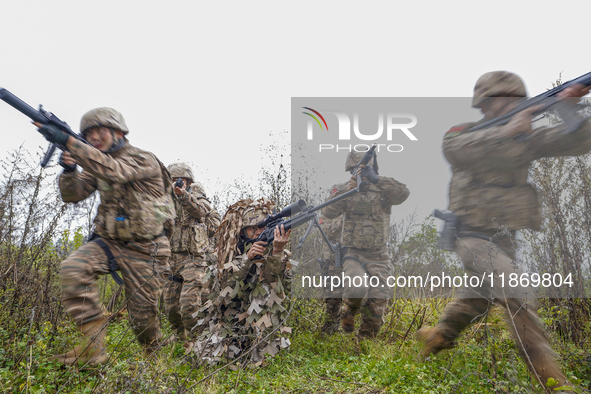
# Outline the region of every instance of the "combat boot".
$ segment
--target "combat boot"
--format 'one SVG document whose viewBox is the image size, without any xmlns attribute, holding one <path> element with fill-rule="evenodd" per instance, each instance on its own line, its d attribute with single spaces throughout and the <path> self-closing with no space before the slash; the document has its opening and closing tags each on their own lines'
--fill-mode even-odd
<svg viewBox="0 0 591 394">
<path fill-rule="evenodd" d="M 356 311 L 352 310 L 347 306 L 346 306 L 343 314 L 342 323 L 342 327 L 345 332 L 350 333 L 354 331 L 355 331 L 355 317 Z"/>
<path fill-rule="evenodd" d="M 367 323 L 367 322 L 363 321 L 360 327 L 358 334 L 359 339 L 375 339 L 377 336 L 381 327 L 376 327 Z"/>
<path fill-rule="evenodd" d="M 330 335 L 334 334 L 338 329 L 341 318 L 341 311 L 342 299 L 326 299 L 326 321 L 321 329 L 322 333 Z"/>
<path fill-rule="evenodd" d="M 84 336 L 79 345 L 69 352 L 59 355 L 51 357 L 50 360 L 54 360 L 67 365 L 72 365 L 76 364 L 93 367 L 105 363 L 109 358 L 105 350 L 106 346 L 104 341 L 107 331 L 108 316 L 103 315 L 100 319 L 84 324 L 79 328 Z"/>
<path fill-rule="evenodd" d="M 548 366 L 540 370 L 536 367 L 536 371 L 539 375 L 542 383 L 547 392 L 554 392 L 557 387 L 567 386 L 574 387 L 566 378 L 566 377 L 561 370 L 556 364 L 552 363 Z M 550 377 L 556 382 L 554 386 L 551 387 L 547 386 L 548 380 Z"/>
<path fill-rule="evenodd" d="M 424 358 L 428 357 L 431 354 L 436 354 L 443 349 L 452 348 L 456 346 L 456 342 L 447 340 L 443 335 L 439 327 L 424 327 L 417 331 L 416 336 L 418 340 L 424 343 L 424 345 L 420 355 Z"/>
<path fill-rule="evenodd" d="M 569 382 L 559 366 L 554 359 L 554 358 L 550 351 L 546 352 L 538 352 L 532 351 L 528 353 L 528 357 L 533 364 L 533 368 L 538 376 L 539 375 L 541 383 L 548 392 L 554 392 L 556 388 L 564 386 L 573 386 L 573 384 Z M 554 386 L 551 387 L 547 386 L 548 379 L 552 378 L 555 382 Z"/>
<path fill-rule="evenodd" d="M 377 336 L 384 322 L 383 319 L 383 313 L 385 309 L 386 301 L 384 300 L 375 300 L 367 299 L 364 306 L 362 308 L 362 322 L 358 333 L 359 339 L 375 339 Z"/>
</svg>

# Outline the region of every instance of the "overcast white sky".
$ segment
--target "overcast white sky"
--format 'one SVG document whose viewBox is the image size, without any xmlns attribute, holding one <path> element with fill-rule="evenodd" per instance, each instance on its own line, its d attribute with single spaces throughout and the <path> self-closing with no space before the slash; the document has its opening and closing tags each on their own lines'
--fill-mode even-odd
<svg viewBox="0 0 591 394">
<path fill-rule="evenodd" d="M 228 180 L 241 176 L 257 176 L 261 144 L 272 143 L 267 135 L 290 129 L 290 97 L 470 97 L 475 80 L 484 72 L 501 69 L 517 72 L 526 81 L 530 95 L 545 91 L 562 71 L 564 81 L 591 71 L 585 19 L 581 18 L 589 8 L 589 1 L 446 1 L 416 2 L 374 1 L 222 2 L 186 1 L 7 1 L 0 1 L 0 85 L 35 107 L 40 103 L 78 130 L 80 116 L 93 107 L 110 106 L 122 112 L 130 126 L 130 143 L 153 152 L 166 164 L 179 160 L 193 162 L 197 177 L 205 181 Z M 23 145 L 33 152 L 46 143 L 24 116 L 0 101 L 1 156 Z"/>
</svg>

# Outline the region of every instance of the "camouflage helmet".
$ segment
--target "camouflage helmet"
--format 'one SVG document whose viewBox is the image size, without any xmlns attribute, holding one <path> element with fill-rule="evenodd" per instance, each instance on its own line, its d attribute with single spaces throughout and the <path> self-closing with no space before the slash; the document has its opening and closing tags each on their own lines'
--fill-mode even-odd
<svg viewBox="0 0 591 394">
<path fill-rule="evenodd" d="M 353 170 L 358 164 L 364 156 L 365 152 L 350 152 L 347 157 L 345 165 L 345 171 L 349 172 Z M 369 161 L 368 165 L 373 165 L 374 161 L 373 156 L 372 159 Z"/>
<path fill-rule="evenodd" d="M 492 97 L 501 97 L 505 96 L 512 97 L 527 97 L 526 87 L 520 77 L 517 75 L 507 71 L 494 71 L 483 74 L 477 81 L 475 85 L 472 103 L 472 107 L 476 108 L 480 108 L 481 103 L 487 98 Z"/>
<path fill-rule="evenodd" d="M 242 219 L 242 223 L 241 230 L 247 227 L 256 226 L 260 222 L 266 219 L 267 215 L 264 213 L 263 209 L 257 209 L 249 207 L 243 212 Z"/>
<path fill-rule="evenodd" d="M 84 114 L 81 120 L 80 129 L 83 134 L 90 128 L 95 127 L 107 127 L 119 130 L 123 132 L 123 134 L 127 134 L 129 130 L 123 117 L 122 114 L 114 109 L 106 107 L 99 107 L 101 108 L 96 108 L 89 111 Z"/>
<path fill-rule="evenodd" d="M 227 262 L 232 260 L 239 251 L 237 247 L 241 236 L 241 230 L 247 227 L 254 226 L 260 221 L 265 219 L 267 214 L 271 214 L 274 207 L 274 202 L 265 198 L 261 198 L 255 201 L 251 198 L 247 198 L 239 201 L 229 207 L 224 216 L 216 233 L 218 240 L 216 248 L 216 252 L 219 272 L 225 270 L 224 266 Z"/>
<path fill-rule="evenodd" d="M 181 162 L 177 163 L 170 164 L 167 168 L 172 178 L 184 178 L 188 179 L 192 182 L 194 182 L 194 178 L 193 173 L 191 167 L 186 163 Z"/>
</svg>

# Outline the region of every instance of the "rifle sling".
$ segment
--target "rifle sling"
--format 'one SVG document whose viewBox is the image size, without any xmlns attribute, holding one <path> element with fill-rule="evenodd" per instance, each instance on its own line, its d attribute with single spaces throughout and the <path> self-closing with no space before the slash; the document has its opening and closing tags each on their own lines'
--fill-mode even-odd
<svg viewBox="0 0 591 394">
<path fill-rule="evenodd" d="M 117 272 L 118 268 L 117 262 L 115 258 L 106 243 L 98 236 L 94 236 L 92 241 L 98 244 L 102 248 L 106 255 L 108 259 L 109 265 L 109 271 L 114 281 L 119 285 L 125 284 L 124 282 Z"/>
</svg>

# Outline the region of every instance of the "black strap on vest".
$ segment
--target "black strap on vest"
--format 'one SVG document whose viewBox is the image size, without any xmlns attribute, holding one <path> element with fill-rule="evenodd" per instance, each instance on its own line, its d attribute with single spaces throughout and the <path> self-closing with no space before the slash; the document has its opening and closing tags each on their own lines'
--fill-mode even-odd
<svg viewBox="0 0 591 394">
<path fill-rule="evenodd" d="M 102 248 L 106 255 L 108 259 L 109 265 L 109 271 L 114 281 L 119 285 L 123 285 L 124 282 L 117 272 L 118 268 L 117 262 L 109 248 L 105 242 L 101 238 L 97 236 L 92 236 L 91 240 L 96 243 Z"/>
<path fill-rule="evenodd" d="M 171 274 L 168 277 L 169 280 L 175 282 L 183 284 L 184 280 L 182 277 L 178 277 Z"/>
</svg>

